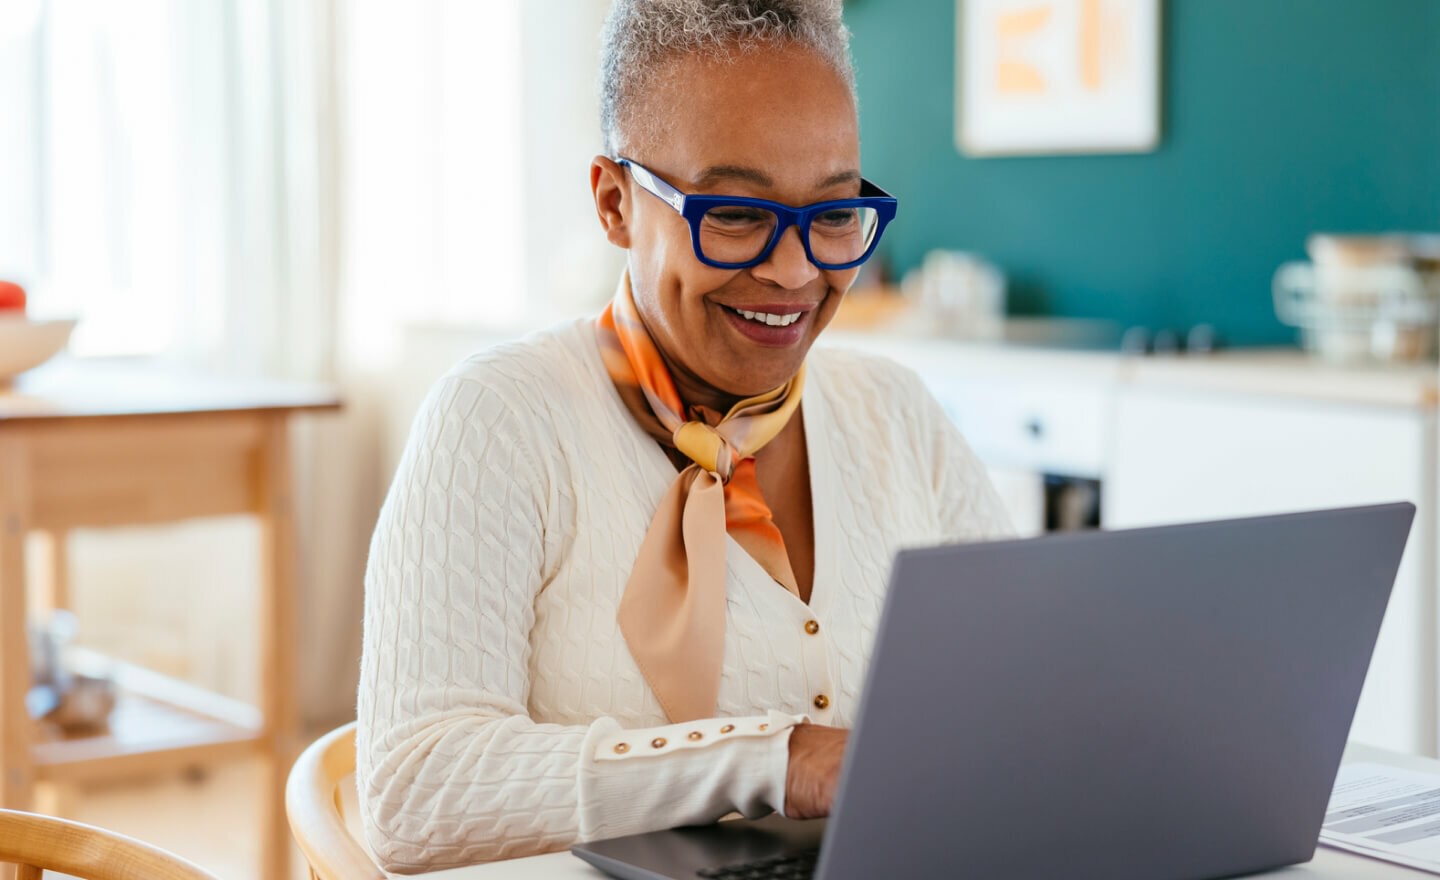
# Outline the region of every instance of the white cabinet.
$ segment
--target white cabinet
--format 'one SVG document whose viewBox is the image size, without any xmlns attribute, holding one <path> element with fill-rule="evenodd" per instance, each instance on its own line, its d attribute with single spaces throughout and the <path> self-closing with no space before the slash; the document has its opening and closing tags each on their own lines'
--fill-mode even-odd
<svg viewBox="0 0 1440 880">
<path fill-rule="evenodd" d="M 1435 419 L 1433 409 L 1337 402 L 1282 395 L 1160 387 L 1122 387 L 1116 395 L 1103 488 L 1104 523 L 1108 527 L 1128 527 L 1400 500 L 1416 502 L 1418 511 L 1351 733 L 1354 740 L 1406 752 L 1434 754 L 1436 744 L 1435 561 L 1434 556 Z"/>
<path fill-rule="evenodd" d="M 1100 479 L 1105 461 L 1105 433 L 1120 359 L 1108 354 L 1057 351 L 854 333 L 823 336 L 824 343 L 887 357 L 915 371 L 985 465 L 1019 535 L 1028 536 L 1043 532 L 1045 518 L 1044 473 Z"/>
<path fill-rule="evenodd" d="M 1103 385 L 1060 378 L 1045 381 L 1028 378 L 979 377 L 956 371 L 949 374 L 926 374 L 927 385 L 981 457 L 998 465 L 1040 472 L 1100 478 L 1104 460 L 1104 420 L 1110 389 Z"/>
<path fill-rule="evenodd" d="M 1055 351 L 865 334 L 837 334 L 829 342 L 886 355 L 916 370 L 989 467 L 1023 533 L 1038 529 L 1039 472 L 1101 479 L 1102 523 L 1120 528 L 1402 500 L 1415 502 L 1418 510 L 1352 730 L 1353 740 L 1406 752 L 1435 755 L 1440 732 L 1437 722 L 1437 620 L 1437 448 L 1436 407 L 1440 397 L 1440 377 L 1432 366 L 1350 368 L 1331 365 L 1292 351 L 1245 350 L 1198 358 L 1124 357 L 1115 353 Z"/>
<path fill-rule="evenodd" d="M 1109 354 L 1058 351 L 850 333 L 827 338 L 826 343 L 885 356 L 915 371 L 954 421 L 978 456 L 992 467 L 1099 479 L 1104 461 L 1106 418 L 1118 374 L 1119 359 Z"/>
</svg>

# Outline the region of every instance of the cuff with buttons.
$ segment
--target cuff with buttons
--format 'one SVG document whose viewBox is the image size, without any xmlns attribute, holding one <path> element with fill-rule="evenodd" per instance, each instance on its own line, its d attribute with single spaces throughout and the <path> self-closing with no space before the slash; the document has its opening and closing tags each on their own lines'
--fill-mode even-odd
<svg viewBox="0 0 1440 880">
<path fill-rule="evenodd" d="M 621 731 L 599 740 L 593 758 L 598 761 L 613 761 L 668 754 L 680 751 L 706 748 L 728 740 L 775 736 L 799 724 L 809 722 L 809 716 L 770 711 L 767 715 L 736 718 L 711 718 L 640 730 Z"/>
</svg>

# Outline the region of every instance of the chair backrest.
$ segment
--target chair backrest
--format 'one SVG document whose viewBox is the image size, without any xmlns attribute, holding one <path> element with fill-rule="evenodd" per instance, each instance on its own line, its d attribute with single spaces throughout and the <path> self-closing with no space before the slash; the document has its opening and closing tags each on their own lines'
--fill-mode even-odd
<svg viewBox="0 0 1440 880">
<path fill-rule="evenodd" d="M 112 832 L 59 818 L 9 810 L 0 810 L 0 864 L 18 865 L 17 880 L 39 880 L 43 871 L 59 872 L 88 880 L 129 880 L 140 876 L 154 880 L 219 880 L 214 875 L 179 857 L 134 839 Z"/>
<path fill-rule="evenodd" d="M 355 723 L 351 722 L 326 734 L 310 745 L 294 764 L 288 778 L 286 792 L 286 810 L 292 832 L 310 867 L 311 876 L 317 880 L 384 880 L 385 876 L 350 830 L 345 819 L 341 786 L 348 783 L 355 770 Z"/>
</svg>

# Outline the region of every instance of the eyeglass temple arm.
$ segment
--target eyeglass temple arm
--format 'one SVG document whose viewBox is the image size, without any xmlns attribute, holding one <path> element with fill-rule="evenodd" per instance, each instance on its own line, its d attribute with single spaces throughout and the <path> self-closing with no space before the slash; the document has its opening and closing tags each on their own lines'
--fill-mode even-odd
<svg viewBox="0 0 1440 880">
<path fill-rule="evenodd" d="M 891 194 L 867 179 L 862 178 L 861 197 L 895 198 Z"/>
<path fill-rule="evenodd" d="M 670 204 L 677 211 L 682 211 L 685 199 L 684 194 L 640 165 L 630 160 L 622 158 L 617 163 L 630 169 L 632 175 L 643 188 Z"/>
</svg>

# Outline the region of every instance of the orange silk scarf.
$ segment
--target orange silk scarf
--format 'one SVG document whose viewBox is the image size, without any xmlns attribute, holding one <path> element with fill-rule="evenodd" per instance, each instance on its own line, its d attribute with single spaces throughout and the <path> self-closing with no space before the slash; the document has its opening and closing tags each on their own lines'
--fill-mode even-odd
<svg viewBox="0 0 1440 880">
<path fill-rule="evenodd" d="M 723 416 L 703 406 L 687 407 L 680 398 L 669 371 L 635 307 L 627 273 L 615 297 L 598 319 L 598 336 L 604 364 L 622 399 L 641 426 L 664 446 L 676 449 L 693 463 L 680 472 L 661 501 L 641 545 L 618 610 L 618 622 L 634 659 L 672 723 L 713 716 L 717 704 L 724 647 L 727 531 L 780 585 L 799 596 L 784 543 L 755 476 L 755 453 L 781 432 L 799 406 L 804 380 L 804 365 L 787 384 L 770 392 L 738 402 Z"/>
</svg>

